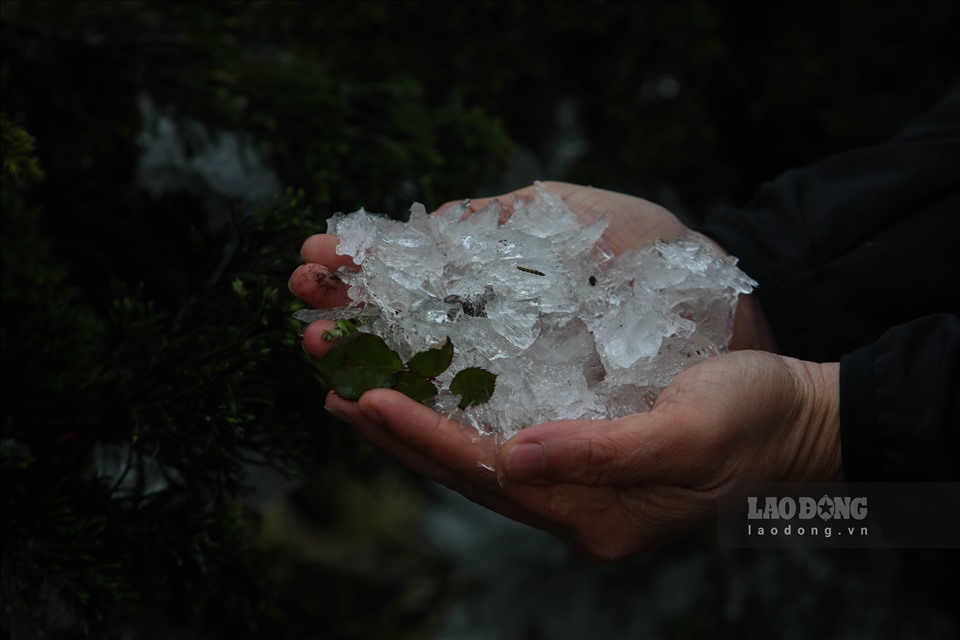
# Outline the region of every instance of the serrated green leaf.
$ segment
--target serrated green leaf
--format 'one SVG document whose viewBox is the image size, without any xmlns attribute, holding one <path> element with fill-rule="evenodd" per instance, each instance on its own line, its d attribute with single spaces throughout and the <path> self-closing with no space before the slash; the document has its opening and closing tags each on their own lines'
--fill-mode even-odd
<svg viewBox="0 0 960 640">
<path fill-rule="evenodd" d="M 450 386 L 450 393 L 462 396 L 458 405 L 462 410 L 472 405 L 486 403 L 495 391 L 496 375 L 484 369 L 476 367 L 470 367 L 459 372 L 452 380 Z"/>
<path fill-rule="evenodd" d="M 350 320 L 341 319 L 336 321 L 333 329 L 325 331 L 322 336 L 323 340 L 332 341 L 353 334 L 360 332 L 358 326 Z"/>
<path fill-rule="evenodd" d="M 391 388 L 402 393 L 419 402 L 424 402 L 436 396 L 438 392 L 436 385 L 429 380 L 417 374 L 410 371 L 401 371 L 392 376 L 389 384 Z"/>
<path fill-rule="evenodd" d="M 414 355 L 407 364 L 407 368 L 412 372 L 426 378 L 436 377 L 445 371 L 452 363 L 454 348 L 449 336 L 442 345 L 429 348 Z"/>
<path fill-rule="evenodd" d="M 388 387 L 392 375 L 403 370 L 402 360 L 380 337 L 367 333 L 353 333 L 337 340 L 326 354 L 315 361 L 321 376 L 326 384 L 346 399 L 354 400 L 370 389 Z"/>
</svg>

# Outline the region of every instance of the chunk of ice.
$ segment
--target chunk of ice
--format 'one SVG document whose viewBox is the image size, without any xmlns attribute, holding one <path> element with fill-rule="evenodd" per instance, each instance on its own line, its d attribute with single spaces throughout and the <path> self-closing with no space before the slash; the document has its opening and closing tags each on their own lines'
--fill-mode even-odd
<svg viewBox="0 0 960 640">
<path fill-rule="evenodd" d="M 670 243 L 654 242 L 615 257 L 604 253 L 597 244 L 608 223 L 603 218 L 585 228 L 560 198 L 538 184 L 534 199 L 515 203 L 515 212 L 503 223 L 499 203 L 464 218 L 468 205 L 452 206 L 441 215 L 429 216 L 422 205 L 414 204 L 407 224 L 361 210 L 349 215 L 337 214 L 328 222 L 328 231 L 339 236 L 338 254 L 350 256 L 360 271 L 340 273 L 349 285 L 350 305 L 337 310 L 298 312 L 300 319 L 358 317 L 404 358 L 449 336 L 455 346 L 454 364 L 438 381 L 444 385 L 457 371 L 470 366 L 482 366 L 498 375 L 496 390 L 488 403 L 459 411 L 456 398 L 444 390 L 436 399 L 434 408 L 493 436 L 507 438 L 529 424 L 555 419 L 612 418 L 648 409 L 657 395 L 680 370 L 727 349 L 739 293 L 749 293 L 756 283 L 737 268 L 735 258 L 720 256 L 712 247 L 691 233 Z"/>
</svg>

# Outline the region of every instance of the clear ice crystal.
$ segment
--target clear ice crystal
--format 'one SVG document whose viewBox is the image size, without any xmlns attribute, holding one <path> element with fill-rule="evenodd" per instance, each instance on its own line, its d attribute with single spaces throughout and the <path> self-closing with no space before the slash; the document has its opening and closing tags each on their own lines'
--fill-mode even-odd
<svg viewBox="0 0 960 640">
<path fill-rule="evenodd" d="M 684 368 L 727 349 L 739 294 L 751 292 L 756 283 L 736 267 L 736 258 L 720 256 L 714 248 L 692 233 L 672 241 L 650 243 L 615 257 L 603 252 L 598 243 L 608 223 L 603 219 L 585 227 L 563 201 L 538 183 L 534 199 L 516 202 L 513 214 L 501 224 L 501 209 L 496 203 L 463 219 L 468 205 L 450 207 L 440 215 L 428 215 L 422 204 L 414 204 L 407 224 L 361 210 L 351 214 L 336 214 L 328 223 L 328 232 L 339 236 L 338 254 L 350 256 L 360 271 L 341 270 L 341 276 L 349 285 L 350 305 L 340 309 L 298 312 L 299 319 L 361 317 L 365 330 L 381 335 L 404 359 L 449 337 L 455 346 L 454 364 L 438 381 L 444 386 L 461 369 L 477 365 L 498 374 L 496 390 L 488 403 L 459 411 L 456 398 L 442 391 L 434 408 L 487 434 L 506 439 L 527 425 L 554 419 L 613 418 L 649 409 L 657 394 Z"/>
</svg>

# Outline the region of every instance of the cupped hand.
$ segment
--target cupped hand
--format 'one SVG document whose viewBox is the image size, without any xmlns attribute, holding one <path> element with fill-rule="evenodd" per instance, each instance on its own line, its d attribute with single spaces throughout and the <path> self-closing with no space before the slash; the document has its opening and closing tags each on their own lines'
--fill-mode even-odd
<svg viewBox="0 0 960 640">
<path fill-rule="evenodd" d="M 838 423 L 837 364 L 817 365 L 757 351 L 743 351 L 708 359 L 682 372 L 661 395 L 650 412 L 609 420 L 548 422 L 528 427 L 500 446 L 392 390 L 373 390 L 354 403 L 330 394 L 327 409 L 356 428 L 365 437 L 413 469 L 448 486 L 476 502 L 516 520 L 547 530 L 590 556 L 605 559 L 624 558 L 704 524 L 715 515 L 717 501 L 739 481 L 824 481 L 840 479 L 841 470 Z"/>
<path fill-rule="evenodd" d="M 690 231 L 677 217 L 659 205 L 637 197 L 601 189 L 560 182 L 544 182 L 543 186 L 556 195 L 560 196 L 579 219 L 587 225 L 605 216 L 609 224 L 599 242 L 606 250 L 616 255 L 656 240 L 669 241 Z M 336 269 L 354 266 L 350 258 L 336 253 L 337 237 L 327 234 L 318 234 L 306 239 L 300 251 L 305 263 L 296 269 L 289 281 L 289 290 L 315 308 L 332 308 L 345 305 L 349 301 L 345 287 L 336 276 Z M 734 350 L 753 349 L 776 352 L 779 348 L 756 296 L 741 295 L 736 314 L 730 348 Z M 506 215 L 510 214 L 518 202 L 534 198 L 536 186 L 530 186 L 501 196 L 470 200 L 465 216 L 498 201 Z M 326 348 L 320 336 L 333 324 L 320 322 L 309 327 L 305 333 L 304 344 L 307 351 L 320 356 Z M 438 211 L 457 205 L 463 201 L 454 201 L 441 206 Z M 723 248 L 705 236 L 700 235 L 725 255 Z"/>
</svg>

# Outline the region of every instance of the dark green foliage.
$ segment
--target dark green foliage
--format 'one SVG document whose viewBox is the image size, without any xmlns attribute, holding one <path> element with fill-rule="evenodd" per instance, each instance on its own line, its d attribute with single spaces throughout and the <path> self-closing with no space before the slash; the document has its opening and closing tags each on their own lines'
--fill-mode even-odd
<svg viewBox="0 0 960 640">
<path fill-rule="evenodd" d="M 324 356 L 316 361 L 318 370 L 325 383 L 343 397 L 347 399 L 355 400 L 366 391 L 387 386 L 392 375 L 403 370 L 404 365 L 400 357 L 386 345 L 380 337 L 367 333 L 355 333 L 338 339 Z"/>
<path fill-rule="evenodd" d="M 377 388 L 388 388 L 396 390 L 420 402 L 425 402 L 435 397 L 438 392 L 434 379 L 448 369 L 452 362 L 454 347 L 449 337 L 441 344 L 414 354 L 405 365 L 398 354 L 388 347 L 381 337 L 367 333 L 349 331 L 345 328 L 352 325 L 343 321 L 338 321 L 339 332 L 324 332 L 325 339 L 336 339 L 328 351 L 316 360 L 317 368 L 324 383 L 345 399 L 356 400 L 365 392 Z M 459 405 L 461 409 L 488 401 L 493 392 L 496 375 L 479 368 L 468 368 L 457 374 L 451 384 L 451 392 L 464 397 Z M 342 333 L 339 338 L 334 333 Z"/>
<path fill-rule="evenodd" d="M 421 403 L 426 402 L 432 399 L 437 395 L 438 391 L 436 384 L 429 379 L 422 376 L 413 371 L 405 370 L 394 374 L 386 386 L 399 392 Z"/>
<path fill-rule="evenodd" d="M 38 182 L 44 175 L 37 159 L 34 155 L 35 149 L 35 139 L 25 131 L 8 120 L 5 114 L 0 114 L 0 153 L 3 159 L 2 174 L 4 178 L 12 181 L 14 185 L 21 187 Z"/>
<path fill-rule="evenodd" d="M 305 232 L 302 210 L 293 198 L 278 202 L 261 217 L 236 220 L 229 233 L 231 250 L 176 312 L 162 311 L 143 295 L 143 288 L 118 295 L 107 309 L 90 305 L 39 241 L 32 256 L 17 240 L 40 237 L 29 209 L 4 208 L 3 297 L 3 497 L 4 602 L 16 603 L 4 615 L 47 617 L 62 609 L 62 624 L 94 630 L 108 624 L 121 604 L 135 610 L 150 603 L 164 603 L 173 618 L 189 624 L 206 616 L 214 595 L 237 582 L 261 591 L 264 557 L 251 553 L 256 520 L 236 500 L 246 492 L 246 471 L 251 464 L 267 464 L 287 472 L 306 463 L 318 443 L 316 435 L 300 426 L 312 423 L 304 397 L 320 393 L 309 370 L 296 354 L 289 301 L 275 286 L 289 263 L 270 242 L 292 243 Z"/>
<path fill-rule="evenodd" d="M 495 391 L 496 375 L 481 368 L 471 367 L 458 372 L 450 384 L 451 393 L 462 396 L 458 405 L 462 410 L 472 405 L 486 403 Z"/>
<path fill-rule="evenodd" d="M 334 328 L 331 330 L 324 331 L 322 336 L 324 340 L 332 341 L 344 336 L 356 333 L 359 331 L 359 325 L 350 320 L 338 319 L 340 320 L 336 320 Z"/>
<path fill-rule="evenodd" d="M 267 627 L 281 635 L 303 636 L 306 623 L 342 629 L 336 619 L 367 609 L 365 588 L 378 580 L 276 555 L 258 542 L 260 517 L 247 503 L 252 471 L 262 466 L 288 475 L 336 461 L 346 478 L 380 468 L 356 442 L 331 431 L 322 407 L 325 390 L 298 343 L 294 301 L 285 286 L 301 242 L 336 208 L 400 209 L 400 204 L 469 192 L 477 182 L 493 178 L 510 146 L 494 120 L 471 109 L 427 104 L 416 79 L 397 77 L 363 83 L 332 72 L 306 50 L 289 59 L 290 49 L 254 43 L 259 7 L 236 4 L 6 2 L 2 3 L 2 339 L 3 629 L 21 637 L 59 631 L 119 634 L 145 615 L 166 627 L 214 637 L 248 637 Z M 141 106 L 147 100 L 173 124 L 188 161 L 231 134 L 254 145 L 282 183 L 299 187 L 264 203 L 231 202 L 200 174 L 186 175 L 164 188 L 149 187 L 140 167 L 142 133 L 156 132 L 162 123 Z M 311 575 L 322 602 L 301 619 L 290 618 L 307 593 L 291 574 Z M 397 629 L 422 625 L 423 612 L 405 622 L 395 609 L 370 626 Z M 466 142 L 484 159 L 482 165 L 452 164 L 444 153 L 467 156 Z M 340 581 L 354 585 L 338 599 L 328 595 Z"/>
<path fill-rule="evenodd" d="M 407 365 L 411 372 L 427 378 L 435 377 L 446 371 L 452 361 L 454 351 L 452 343 L 448 337 L 443 343 L 433 348 L 427 349 L 416 354 L 410 359 Z"/>
</svg>

